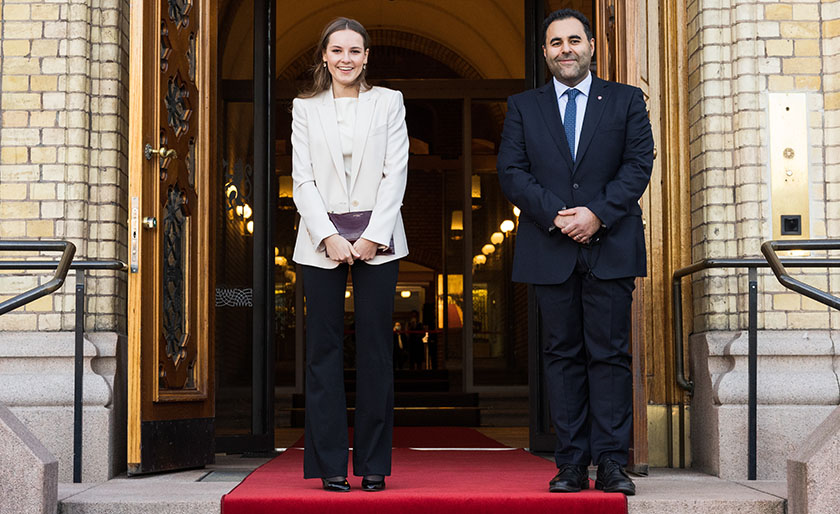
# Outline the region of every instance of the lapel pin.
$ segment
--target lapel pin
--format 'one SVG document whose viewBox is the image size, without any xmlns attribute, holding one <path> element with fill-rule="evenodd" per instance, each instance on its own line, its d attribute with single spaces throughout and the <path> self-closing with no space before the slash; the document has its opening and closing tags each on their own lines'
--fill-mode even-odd
<svg viewBox="0 0 840 514">
<path fill-rule="evenodd" d="M 597 98 L 598 100 L 602 100 L 603 97 L 599 95 Z"/>
</svg>

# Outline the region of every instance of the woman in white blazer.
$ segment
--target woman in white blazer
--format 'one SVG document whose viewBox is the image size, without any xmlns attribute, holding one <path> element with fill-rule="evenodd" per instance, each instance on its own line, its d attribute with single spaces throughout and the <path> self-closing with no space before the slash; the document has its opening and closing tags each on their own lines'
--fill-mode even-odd
<svg viewBox="0 0 840 514">
<path fill-rule="evenodd" d="M 402 96 L 398 91 L 368 86 L 364 77 L 371 40 L 362 25 L 356 21 L 340 17 L 324 27 L 317 52 L 313 85 L 294 100 L 292 130 L 294 199 L 300 219 L 293 259 L 302 266 L 306 311 L 306 397 L 304 478 L 321 478 L 323 488 L 330 491 L 350 491 L 347 475 L 348 449 L 343 364 L 344 301 L 348 271 L 352 274 L 356 336 L 356 401 L 353 449 L 353 475 L 363 477 L 361 489 L 373 491 L 385 489 L 384 477 L 390 475 L 393 420 L 392 312 L 400 258 L 409 254 L 400 211 L 407 178 L 408 140 Z M 331 215 L 369 211 L 369 222 L 355 241 Z"/>
</svg>

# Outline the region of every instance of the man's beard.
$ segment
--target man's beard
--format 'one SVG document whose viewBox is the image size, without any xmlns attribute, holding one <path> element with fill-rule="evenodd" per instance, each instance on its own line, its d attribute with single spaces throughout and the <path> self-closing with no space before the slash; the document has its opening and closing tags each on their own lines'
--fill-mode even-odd
<svg viewBox="0 0 840 514">
<path fill-rule="evenodd" d="M 579 60 L 575 60 L 575 67 L 565 67 L 555 60 L 547 61 L 549 69 L 553 76 L 559 80 L 576 80 L 584 77 L 588 68 L 589 67 Z"/>
</svg>

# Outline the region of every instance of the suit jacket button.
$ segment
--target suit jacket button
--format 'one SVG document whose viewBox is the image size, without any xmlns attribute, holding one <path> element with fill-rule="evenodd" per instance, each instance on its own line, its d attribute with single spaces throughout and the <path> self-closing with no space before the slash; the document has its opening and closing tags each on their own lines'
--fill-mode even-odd
<svg viewBox="0 0 840 514">
<path fill-rule="evenodd" d="M 357 201 L 353 201 L 352 204 L 354 207 L 357 206 L 358 206 L 359 202 Z"/>
<path fill-rule="evenodd" d="M 575 190 L 579 189 L 579 185 L 578 183 L 574 183 L 572 186 Z"/>
</svg>

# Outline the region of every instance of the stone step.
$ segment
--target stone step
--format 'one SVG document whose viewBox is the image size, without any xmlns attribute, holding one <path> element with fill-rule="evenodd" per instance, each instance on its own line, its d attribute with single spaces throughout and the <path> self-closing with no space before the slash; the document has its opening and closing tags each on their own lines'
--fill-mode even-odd
<svg viewBox="0 0 840 514">
<path fill-rule="evenodd" d="M 637 495 L 628 498 L 628 514 L 699 514 L 703 513 L 726 514 L 785 514 L 787 510 L 786 503 L 786 483 L 781 481 L 729 481 L 690 470 L 659 468 L 652 468 L 648 477 L 634 478 L 637 488 Z"/>
<path fill-rule="evenodd" d="M 216 463 L 204 469 L 130 478 L 120 477 L 101 484 L 59 484 L 59 513 L 64 514 L 160 514 L 220 514 L 220 497 L 234 488 L 250 472 L 268 459 L 218 455 Z M 689 470 L 654 468 L 648 477 L 634 477 L 638 495 L 628 498 L 628 514 L 784 514 L 786 510 L 786 487 L 784 482 L 756 481 L 729 481 Z"/>
<path fill-rule="evenodd" d="M 506 427 L 527 426 L 529 422 L 529 399 L 527 391 L 506 391 L 504 392 L 481 392 L 479 398 L 479 406 L 481 410 L 481 420 L 482 426 L 495 427 Z"/>
</svg>

